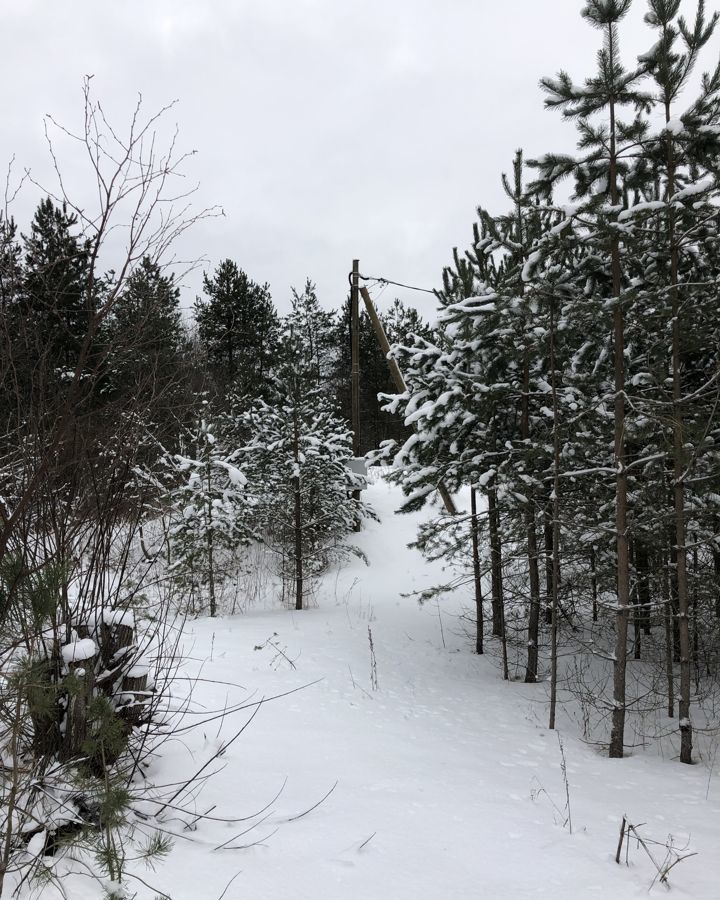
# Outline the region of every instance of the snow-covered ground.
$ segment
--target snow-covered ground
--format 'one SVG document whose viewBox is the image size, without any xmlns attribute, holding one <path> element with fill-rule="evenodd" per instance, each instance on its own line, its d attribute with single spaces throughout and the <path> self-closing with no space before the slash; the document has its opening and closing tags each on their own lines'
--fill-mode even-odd
<svg viewBox="0 0 720 900">
<path fill-rule="evenodd" d="M 467 597 L 449 597 L 422 607 L 402 594 L 440 580 L 441 572 L 405 546 L 413 539 L 419 516 L 394 516 L 399 497 L 395 490 L 380 482 L 367 492 L 382 521 L 369 523 L 357 538 L 371 565 L 356 561 L 323 581 L 315 608 L 300 612 L 259 604 L 232 618 L 195 620 L 187 625 L 185 675 L 200 674 L 192 695 L 195 714 L 299 690 L 263 704 L 247 729 L 206 771 L 214 771 L 185 813 L 165 811 L 166 828 L 178 835 L 170 856 L 154 871 L 136 870 L 156 891 L 130 881 L 139 898 L 152 898 L 160 889 L 176 900 L 356 900 L 429 900 L 479 897 L 495 900 L 547 897 L 557 900 L 646 897 L 656 871 L 642 849 L 631 848 L 630 867 L 613 862 L 623 813 L 649 838 L 663 842 L 670 836 L 699 855 L 680 863 L 669 875 L 675 896 L 709 899 L 720 896 L 720 784 L 703 765 L 690 768 L 649 755 L 611 762 L 568 732 L 563 733 L 573 830 L 563 826 L 566 801 L 558 736 L 546 728 L 546 686 L 503 683 L 494 660 L 474 656 L 459 617 Z M 164 783 L 179 781 L 202 767 L 254 710 L 211 722 L 166 745 L 150 777 Z M 189 831 L 183 825 L 205 810 L 218 819 L 247 818 L 243 823 L 200 819 Z M 378 689 L 373 690 L 368 628 L 372 629 Z M 87 881 L 69 896 L 96 897 Z M 296 819 L 329 793 L 317 808 Z M 667 892 L 656 884 L 653 895 Z"/>
</svg>

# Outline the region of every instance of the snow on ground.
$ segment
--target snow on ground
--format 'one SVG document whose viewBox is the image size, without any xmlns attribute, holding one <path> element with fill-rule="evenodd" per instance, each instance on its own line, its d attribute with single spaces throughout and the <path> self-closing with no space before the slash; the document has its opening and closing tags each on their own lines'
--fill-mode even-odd
<svg viewBox="0 0 720 900">
<path fill-rule="evenodd" d="M 407 543 L 413 539 L 419 516 L 393 516 L 399 496 L 383 482 L 371 486 L 368 498 L 382 518 L 356 537 L 371 563 L 356 562 L 324 579 L 315 608 L 300 612 L 256 606 L 236 617 L 188 623 L 189 673 L 201 673 L 192 697 L 198 712 L 307 687 L 263 705 L 249 727 L 211 767 L 222 770 L 205 784 L 192 809 L 221 817 L 248 817 L 271 804 L 259 817 L 238 824 L 200 820 L 192 831 L 182 829 L 187 813 L 166 824 L 179 835 L 169 858 L 154 872 L 136 871 L 175 900 L 242 900 L 428 900 L 481 897 L 496 900 L 646 897 L 655 872 L 641 849 L 632 849 L 629 869 L 613 862 L 623 813 L 649 837 L 664 841 L 669 833 L 698 853 L 670 873 L 675 897 L 709 898 L 720 897 L 720 858 L 716 848 L 720 823 L 720 786 L 701 765 L 691 768 L 647 755 L 611 762 L 566 732 L 563 737 L 567 759 L 573 833 L 561 825 L 565 796 L 557 735 L 546 728 L 546 686 L 503 683 L 494 660 L 474 656 L 459 619 L 466 598 L 448 597 L 440 603 L 423 606 L 401 594 L 441 579 L 441 569 L 427 565 Z M 247 712 L 166 745 L 151 778 L 173 782 L 200 768 L 247 718 Z M 376 649 L 378 690 L 372 690 L 368 626 Z M 269 637 L 294 663 L 295 669 L 267 643 Z M 318 808 L 291 822 L 334 788 Z M 154 896 L 137 883 L 138 897 Z"/>
</svg>

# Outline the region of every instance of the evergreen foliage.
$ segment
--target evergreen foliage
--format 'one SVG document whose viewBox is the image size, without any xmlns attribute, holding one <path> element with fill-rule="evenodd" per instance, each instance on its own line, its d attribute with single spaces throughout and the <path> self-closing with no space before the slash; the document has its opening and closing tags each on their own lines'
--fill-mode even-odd
<svg viewBox="0 0 720 900">
<path fill-rule="evenodd" d="M 590 607 L 596 641 L 606 641 L 614 663 L 612 696 L 600 700 L 612 714 L 611 755 L 623 755 L 625 715 L 634 701 L 625 693 L 627 651 L 641 656 L 644 638 L 651 653 L 670 621 L 670 706 L 672 710 L 673 655 L 679 666 L 680 757 L 691 760 L 690 673 L 705 628 L 717 635 L 717 624 L 706 616 L 715 613 L 719 463 L 715 450 L 718 353 L 717 254 L 718 69 L 702 76 L 700 93 L 678 117 L 673 107 L 716 23 L 699 4 L 691 24 L 680 18 L 680 2 L 651 2 L 646 21 L 657 32 L 653 48 L 627 69 L 619 57 L 620 28 L 631 3 L 599 0 L 583 5 L 582 16 L 604 36 L 595 74 L 577 85 L 566 72 L 543 80 L 547 106 L 577 124 L 578 155 L 549 153 L 531 162 L 536 177 L 524 187 L 521 158 L 516 159 L 514 179 L 503 180 L 513 209 L 501 217 L 480 209 L 471 248 L 445 271 L 437 335 L 395 350 L 410 391 L 388 404 L 418 430 L 395 454 L 395 478 L 403 483 L 409 509 L 424 503 L 442 480 L 454 489 L 468 483 L 487 494 L 490 552 L 484 563 L 493 580 L 493 630 L 503 637 L 497 606 L 513 632 L 528 630 L 526 681 L 539 674 L 537 611 L 542 592 L 548 608 L 576 629 Z M 419 537 L 430 553 L 440 552 L 443 521 Z M 572 206 L 554 202 L 558 183 L 573 179 Z M 447 527 L 447 554 L 457 553 L 457 522 Z M 547 578 L 541 591 L 542 557 Z"/>
<path fill-rule="evenodd" d="M 171 275 L 165 275 L 158 263 L 145 256 L 131 274 L 124 290 L 113 307 L 112 314 L 104 330 L 103 339 L 109 345 L 108 372 L 104 391 L 133 414 L 146 409 L 153 420 L 145 423 L 160 443 L 175 442 L 193 399 L 188 396 L 190 343 L 179 306 L 180 290 Z"/>
<path fill-rule="evenodd" d="M 366 506 L 353 499 L 352 492 L 361 488 L 364 482 L 347 467 L 352 455 L 352 438 L 347 426 L 327 408 L 325 387 L 318 372 L 316 353 L 305 337 L 316 316 L 314 305 L 304 308 L 296 302 L 284 337 L 281 357 L 283 362 L 269 400 L 257 402 L 242 418 L 244 429 L 252 436 L 242 451 L 243 467 L 247 473 L 255 498 L 255 515 L 266 540 L 277 556 L 284 586 L 298 610 L 306 605 L 313 579 L 333 561 L 360 552 L 345 540 L 361 517 L 371 514 Z"/>
<path fill-rule="evenodd" d="M 50 355 L 60 369 L 73 367 L 77 363 L 80 350 L 97 298 L 87 279 L 89 260 L 89 244 L 74 230 L 78 224 L 77 216 L 68 212 L 66 205 L 56 206 L 49 197 L 39 204 L 32 221 L 29 234 L 24 237 L 24 282 L 22 290 L 22 299 L 28 332 L 33 334 L 36 348 Z"/>
<path fill-rule="evenodd" d="M 270 295 L 268 285 L 258 285 L 229 258 L 220 263 L 212 276 L 205 274 L 202 286 L 207 299 L 197 298 L 195 305 L 195 314 L 200 342 L 207 356 L 208 366 L 223 397 L 231 389 L 235 397 L 252 399 L 264 395 L 268 387 L 279 340 L 279 320 Z"/>
<path fill-rule="evenodd" d="M 162 460 L 169 485 L 165 500 L 170 519 L 169 531 L 171 570 L 183 589 L 189 592 L 189 607 L 196 611 L 204 609 L 207 596 L 210 616 L 216 616 L 218 606 L 218 587 L 229 567 L 227 557 L 249 542 L 253 534 L 245 489 L 246 477 L 237 465 L 238 451 L 229 452 L 216 435 L 216 430 L 207 419 L 201 419 L 190 432 L 184 435 L 182 453 L 165 455 Z"/>
</svg>

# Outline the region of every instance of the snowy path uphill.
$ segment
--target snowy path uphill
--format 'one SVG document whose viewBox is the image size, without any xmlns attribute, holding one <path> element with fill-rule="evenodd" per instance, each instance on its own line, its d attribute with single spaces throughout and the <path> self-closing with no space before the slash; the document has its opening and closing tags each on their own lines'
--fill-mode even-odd
<svg viewBox="0 0 720 900">
<path fill-rule="evenodd" d="M 434 900 L 438 898 L 564 898 L 645 896 L 653 873 L 644 861 L 629 870 L 612 862 L 620 819 L 626 811 L 664 839 L 669 830 L 692 831 L 693 847 L 704 855 L 703 865 L 678 873 L 679 895 L 704 898 L 717 875 L 712 826 L 717 823 L 720 792 L 706 802 L 707 771 L 678 772 L 677 764 L 641 758 L 609 762 L 571 737 L 565 737 L 575 833 L 561 826 L 552 804 L 565 805 L 557 736 L 545 728 L 544 687 L 502 683 L 493 660 L 474 657 L 458 617 L 467 598 L 451 597 L 421 607 L 403 594 L 441 580 L 443 574 L 406 546 L 415 534 L 418 516 L 393 516 L 399 495 L 382 483 L 371 486 L 369 499 L 382 518 L 357 537 L 371 564 L 356 563 L 325 579 L 313 610 L 256 609 L 226 620 L 200 620 L 189 625 L 194 659 L 203 660 L 194 699 L 207 709 L 231 705 L 252 693 L 256 699 L 303 689 L 263 705 L 248 729 L 217 762 L 225 767 L 205 785 L 195 804 L 198 811 L 214 807 L 217 816 L 245 816 L 264 807 L 285 786 L 256 828 L 233 840 L 247 825 L 203 821 L 179 842 L 155 879 L 175 899 L 218 898 L 233 876 L 225 898 Z M 204 731 L 168 748 L 156 774 L 170 781 L 207 760 L 241 721 Z M 373 633 L 378 689 L 373 689 L 368 629 Z M 312 812 L 291 822 L 334 787 L 329 796 Z M 216 682 L 242 683 L 244 689 L 226 687 Z M 672 797 L 659 787 L 673 783 Z"/>
</svg>

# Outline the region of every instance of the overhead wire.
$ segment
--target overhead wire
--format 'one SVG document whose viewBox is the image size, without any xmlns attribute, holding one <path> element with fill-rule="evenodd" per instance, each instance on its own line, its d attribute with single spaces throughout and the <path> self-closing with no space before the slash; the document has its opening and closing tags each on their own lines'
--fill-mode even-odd
<svg viewBox="0 0 720 900">
<path fill-rule="evenodd" d="M 366 276 L 358 273 L 358 278 L 364 281 L 377 283 L 386 286 L 391 285 L 418 292 L 427 293 L 436 296 L 436 291 L 431 289 L 414 286 L 403 283 L 383 277 L 373 276 Z M 353 274 L 351 271 L 348 276 L 349 283 L 352 285 L 352 280 Z"/>
</svg>

